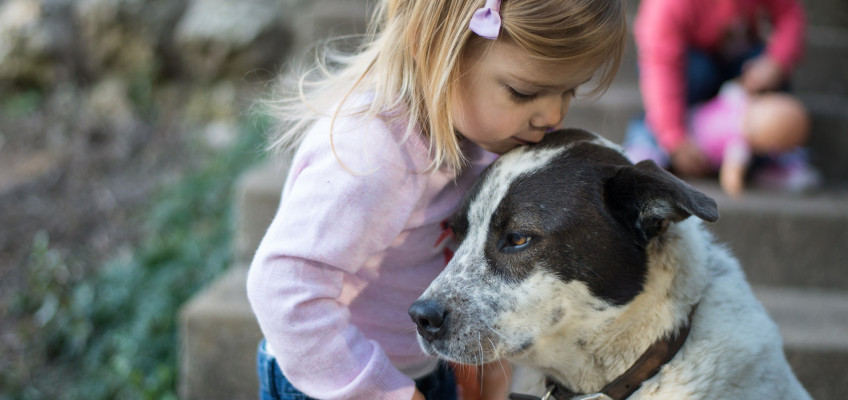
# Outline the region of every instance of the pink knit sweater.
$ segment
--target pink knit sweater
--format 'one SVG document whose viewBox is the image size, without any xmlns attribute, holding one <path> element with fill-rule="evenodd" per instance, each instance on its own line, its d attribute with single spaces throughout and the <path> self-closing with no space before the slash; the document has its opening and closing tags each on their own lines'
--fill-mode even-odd
<svg viewBox="0 0 848 400">
<path fill-rule="evenodd" d="M 642 0 L 634 28 L 639 57 L 640 83 L 647 119 L 663 148 L 672 152 L 686 137 L 685 83 L 686 53 L 691 47 L 710 52 L 715 51 L 734 23 L 741 23 L 747 26 L 756 26 L 760 12 L 765 12 L 772 22 L 773 29 L 765 52 L 787 72 L 791 71 L 799 60 L 803 49 L 805 23 L 803 10 L 798 0 Z"/>
<path fill-rule="evenodd" d="M 365 122 L 349 118 L 337 121 L 330 145 L 329 120 L 317 123 L 297 151 L 284 188 L 280 207 L 257 251 L 248 275 L 248 296 L 262 330 L 284 374 L 299 390 L 319 399 L 407 400 L 413 397 L 414 379 L 433 370 L 436 362 L 421 352 L 407 309 L 446 265 L 443 243 L 436 245 L 443 230 L 441 225 L 458 206 L 464 192 L 495 156 L 467 142 L 464 151 L 474 164 L 458 176 L 448 171 L 425 172 L 430 162 L 427 145 L 419 133 L 403 142 L 402 131 L 379 120 Z"/>
</svg>

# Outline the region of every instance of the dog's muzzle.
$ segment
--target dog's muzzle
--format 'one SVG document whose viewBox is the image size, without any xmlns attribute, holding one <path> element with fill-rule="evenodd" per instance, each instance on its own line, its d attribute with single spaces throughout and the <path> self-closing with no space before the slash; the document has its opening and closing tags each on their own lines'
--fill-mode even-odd
<svg viewBox="0 0 848 400">
<path fill-rule="evenodd" d="M 448 312 L 440 303 L 434 300 L 417 300 L 409 308 L 408 313 L 417 327 L 417 333 L 429 342 L 442 338 L 447 330 L 447 320 Z"/>
</svg>

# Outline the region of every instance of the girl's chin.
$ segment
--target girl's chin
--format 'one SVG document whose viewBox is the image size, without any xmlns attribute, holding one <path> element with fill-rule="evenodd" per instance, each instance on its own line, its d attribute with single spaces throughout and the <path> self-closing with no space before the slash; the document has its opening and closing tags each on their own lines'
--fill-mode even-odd
<svg viewBox="0 0 848 400">
<path fill-rule="evenodd" d="M 481 143 L 473 140 L 469 140 L 484 150 L 488 152 L 496 154 L 501 155 L 517 147 L 528 144 L 532 143 L 525 141 L 512 137 L 496 142 Z M 466 141 L 470 139 L 465 138 Z"/>
<path fill-rule="evenodd" d="M 493 146 L 490 148 L 484 148 L 484 150 L 500 155 L 502 155 L 515 148 L 521 146 L 520 144 L 498 144 L 500 145 Z"/>
</svg>

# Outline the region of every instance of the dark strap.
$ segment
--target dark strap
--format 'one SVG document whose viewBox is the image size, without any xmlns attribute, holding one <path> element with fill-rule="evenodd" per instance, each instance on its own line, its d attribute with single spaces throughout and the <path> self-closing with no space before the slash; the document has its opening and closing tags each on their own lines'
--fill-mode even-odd
<svg viewBox="0 0 848 400">
<path fill-rule="evenodd" d="M 599 392 L 605 394 L 613 400 L 623 400 L 639 389 L 642 383 L 656 375 L 663 365 L 671 361 L 686 341 L 690 330 L 692 318 L 697 307 L 697 303 L 690 312 L 687 322 L 670 338 L 664 338 L 656 342 L 640 356 L 628 370 L 608 384 Z M 572 391 L 563 385 L 548 377 L 546 384 L 549 388 L 552 384 L 554 388 L 551 394 L 552 399 L 561 400 L 568 400 L 581 395 Z M 510 400 L 541 400 L 538 397 L 518 394 L 510 394 Z"/>
<path fill-rule="evenodd" d="M 508 396 L 509 400 L 540 400 L 540 398 L 535 396 L 522 394 L 512 393 Z"/>
</svg>

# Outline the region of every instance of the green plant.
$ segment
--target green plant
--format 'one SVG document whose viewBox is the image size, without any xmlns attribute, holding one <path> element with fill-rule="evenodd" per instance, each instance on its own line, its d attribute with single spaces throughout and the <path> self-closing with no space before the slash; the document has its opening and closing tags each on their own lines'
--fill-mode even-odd
<svg viewBox="0 0 848 400">
<path fill-rule="evenodd" d="M 61 386 L 50 389 L 19 387 L 11 389 L 10 398 L 131 399 L 176 399 L 177 365 L 177 311 L 184 302 L 228 267 L 231 261 L 231 196 L 233 184 L 240 173 L 259 159 L 261 144 L 261 123 L 245 124 L 240 139 L 232 148 L 216 156 L 177 183 L 162 190 L 144 216 L 144 232 L 142 238 L 130 256 L 117 256 L 104 264 L 91 276 L 75 278 L 63 255 L 51 250 L 47 234 L 36 235 L 29 263 L 29 290 L 15 302 L 20 313 L 33 313 L 38 333 L 33 339 L 43 351 L 52 367 L 66 375 L 50 383 Z M 13 379 L 0 373 L 0 383 Z"/>
</svg>

